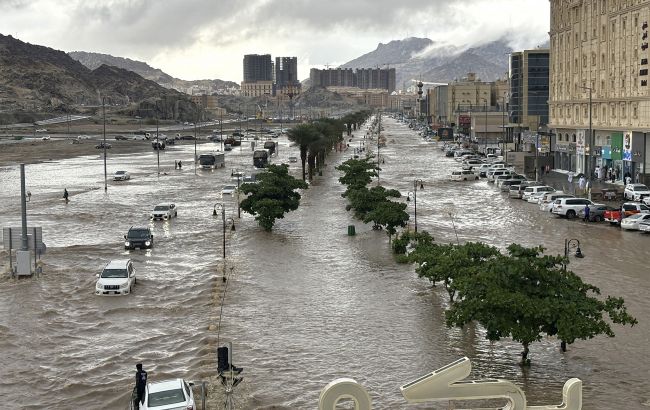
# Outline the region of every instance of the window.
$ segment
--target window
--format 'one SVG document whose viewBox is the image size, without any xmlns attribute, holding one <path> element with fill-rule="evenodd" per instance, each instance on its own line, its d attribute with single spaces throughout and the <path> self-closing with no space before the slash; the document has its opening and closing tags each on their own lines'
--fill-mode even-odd
<svg viewBox="0 0 650 410">
<path fill-rule="evenodd" d="M 603 52 L 601 55 L 601 64 L 603 67 L 604 69 L 605 63 L 605 55 Z"/>
<path fill-rule="evenodd" d="M 639 73 L 640 76 L 644 76 L 648 75 L 648 69 L 641 69 Z"/>
<path fill-rule="evenodd" d="M 641 65 L 647 65 L 648 61 L 648 59 L 647 58 L 643 58 L 642 60 L 641 58 Z"/>
<path fill-rule="evenodd" d="M 641 80 L 641 86 L 647 86 L 647 80 Z"/>
<path fill-rule="evenodd" d="M 625 103 L 621 103 L 621 118 L 626 118 L 626 105 Z"/>
<path fill-rule="evenodd" d="M 606 119 L 607 115 L 606 116 L 607 110 L 606 105 L 603 105 L 602 108 L 602 115 L 603 119 Z"/>
<path fill-rule="evenodd" d="M 583 55 L 583 68 L 586 68 L 587 66 L 587 56 L 585 55 Z"/>
<path fill-rule="evenodd" d="M 626 85 L 625 77 L 622 77 L 621 80 L 621 87 L 624 89 Z"/>
<path fill-rule="evenodd" d="M 606 39 L 606 28 L 604 24 L 602 26 L 601 33 L 602 31 L 601 37 L 602 35 L 602 40 L 605 41 Z"/>
<path fill-rule="evenodd" d="M 638 107 L 635 105 L 633 105 L 632 110 L 633 117 L 634 119 L 638 118 Z"/>
</svg>

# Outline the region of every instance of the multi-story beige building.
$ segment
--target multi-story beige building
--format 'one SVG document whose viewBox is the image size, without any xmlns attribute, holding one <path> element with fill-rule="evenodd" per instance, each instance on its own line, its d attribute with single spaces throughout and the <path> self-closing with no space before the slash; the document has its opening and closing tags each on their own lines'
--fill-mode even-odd
<svg viewBox="0 0 650 410">
<path fill-rule="evenodd" d="M 650 155 L 650 144 L 646 144 L 647 134 L 650 130 L 650 96 L 648 55 L 650 10 L 650 0 L 551 0 L 550 49 L 551 55 L 549 125 L 555 132 L 555 167 L 577 172 L 592 172 L 597 165 L 614 169 L 620 180 L 629 173 L 633 180 L 644 180 L 647 175 L 646 161 Z M 593 137 L 589 136 L 590 121 Z"/>
<path fill-rule="evenodd" d="M 252 82 L 241 82 L 241 92 L 243 96 L 252 97 L 261 97 L 265 95 L 273 96 L 273 81 L 256 81 Z"/>
</svg>

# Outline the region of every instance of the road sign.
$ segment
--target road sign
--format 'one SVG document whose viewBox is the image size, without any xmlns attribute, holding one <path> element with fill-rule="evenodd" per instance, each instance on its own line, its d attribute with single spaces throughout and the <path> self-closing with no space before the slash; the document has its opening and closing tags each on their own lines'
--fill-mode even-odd
<svg viewBox="0 0 650 410">
<path fill-rule="evenodd" d="M 17 228 L 5 227 L 3 230 L 3 245 L 5 249 L 19 249 L 22 245 L 22 228 Z M 45 253 L 46 247 L 42 240 L 42 227 L 28 227 L 27 229 L 29 250 L 33 250 L 35 249 L 41 253 Z"/>
</svg>

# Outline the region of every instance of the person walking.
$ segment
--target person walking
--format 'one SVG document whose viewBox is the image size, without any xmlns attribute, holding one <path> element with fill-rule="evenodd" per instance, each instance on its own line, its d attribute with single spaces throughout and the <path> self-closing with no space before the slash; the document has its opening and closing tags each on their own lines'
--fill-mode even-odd
<svg viewBox="0 0 650 410">
<path fill-rule="evenodd" d="M 573 174 L 570 170 L 568 173 L 568 178 L 567 178 L 569 186 L 569 192 L 572 193 L 574 192 L 573 179 Z"/>
<path fill-rule="evenodd" d="M 141 362 L 136 365 L 136 371 L 135 380 L 136 384 L 135 388 L 136 392 L 136 397 L 134 401 L 134 409 L 138 410 L 141 402 L 143 401 L 146 387 L 148 374 L 143 368 Z"/>
<path fill-rule="evenodd" d="M 631 183 L 631 176 L 629 172 L 627 172 L 625 173 L 624 182 L 625 186 L 626 186 Z"/>
<path fill-rule="evenodd" d="M 67 204 L 69 201 L 69 195 L 67 189 L 68 188 L 64 188 L 63 198 Z"/>
<path fill-rule="evenodd" d="M 585 204 L 584 212 L 583 210 L 584 214 L 583 221 L 585 222 L 589 222 L 590 220 L 590 209 L 588 203 L 586 206 Z"/>
<path fill-rule="evenodd" d="M 585 190 L 586 178 L 585 180 L 584 175 L 581 175 L 578 182 L 578 186 L 580 190 L 580 194 L 583 194 Z"/>
</svg>

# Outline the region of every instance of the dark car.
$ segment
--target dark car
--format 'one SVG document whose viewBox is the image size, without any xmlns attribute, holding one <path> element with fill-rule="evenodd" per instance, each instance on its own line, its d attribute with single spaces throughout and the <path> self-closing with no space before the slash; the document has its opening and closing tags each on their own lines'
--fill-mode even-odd
<svg viewBox="0 0 650 410">
<path fill-rule="evenodd" d="M 149 227 L 131 227 L 126 235 L 124 235 L 125 243 L 124 242 L 125 249 L 134 249 L 138 248 L 143 249 L 148 249 L 152 248 L 154 244 L 154 240 L 153 235 Z"/>
<path fill-rule="evenodd" d="M 180 137 L 180 140 L 195 140 L 196 138 L 192 135 L 184 135 Z"/>
<path fill-rule="evenodd" d="M 127 140 L 128 138 L 126 136 L 122 135 L 116 135 L 115 138 L 115 140 Z"/>
<path fill-rule="evenodd" d="M 601 222 L 605 220 L 605 212 L 609 212 L 619 210 L 613 207 L 600 204 L 596 205 L 589 205 L 589 220 L 592 222 Z M 578 214 L 580 218 L 584 218 L 584 209 L 580 210 Z"/>
<path fill-rule="evenodd" d="M 111 148 L 111 144 L 107 143 L 101 142 L 94 147 L 98 149 L 102 149 L 104 148 L 109 149 Z"/>
</svg>

